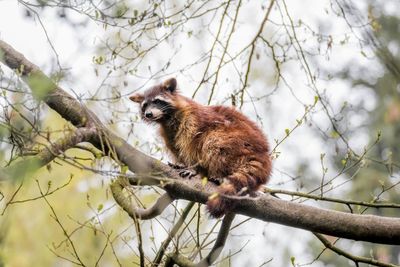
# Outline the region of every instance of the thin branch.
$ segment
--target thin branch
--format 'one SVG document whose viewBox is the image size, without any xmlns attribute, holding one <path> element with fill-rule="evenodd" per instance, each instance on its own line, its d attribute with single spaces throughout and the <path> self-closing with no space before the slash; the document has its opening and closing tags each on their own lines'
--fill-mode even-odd
<svg viewBox="0 0 400 267">
<path fill-rule="evenodd" d="M 398 267 L 398 265 L 396 265 L 388 263 L 384 263 L 376 260 L 372 258 L 361 257 L 359 256 L 355 256 L 335 246 L 327 239 L 321 234 L 317 233 L 313 234 L 323 243 L 325 247 L 331 250 L 337 254 L 342 256 L 348 259 L 354 261 L 358 266 L 358 263 L 365 263 L 370 265 L 386 267 Z"/>
<path fill-rule="evenodd" d="M 369 207 L 380 208 L 400 208 L 400 204 L 394 203 L 386 203 L 378 202 L 380 203 L 371 202 L 359 201 L 349 200 L 345 200 L 336 198 L 326 197 L 318 195 L 314 195 L 305 193 L 292 191 L 277 189 L 271 189 L 264 187 L 263 191 L 270 194 L 274 195 L 277 194 L 281 194 L 295 196 L 317 200 L 320 200 L 330 202 L 339 203 L 347 205 L 356 205 Z"/>
<path fill-rule="evenodd" d="M 182 214 L 171 230 L 167 237 L 162 243 L 159 250 L 158 251 L 154 260 L 153 261 L 152 266 L 159 266 L 159 265 L 166 250 L 171 241 L 175 236 L 183 224 L 185 220 L 193 206 L 194 206 L 195 202 L 191 202 L 187 204 L 187 205 L 182 213 Z"/>
<path fill-rule="evenodd" d="M 80 266 L 86 266 L 82 261 L 80 258 L 76 248 L 71 238 L 70 239 L 70 235 L 65 228 L 59 219 L 53 207 L 50 203 L 45 195 L 42 190 L 38 181 L 36 180 L 37 185 L 40 193 L 45 202 L 50 209 L 53 215 L 53 218 L 62 230 L 65 236 L 66 236 L 73 251 L 73 254 L 78 262 Z"/>
<path fill-rule="evenodd" d="M 251 67 L 252 60 L 255 49 L 257 39 L 261 36 L 263 30 L 267 20 L 268 20 L 271 11 L 274 4 L 275 0 L 271 0 L 270 4 L 268 8 L 258 31 L 253 39 L 252 38 L 251 44 L 251 48 L 250 52 L 246 71 L 245 76 L 245 78 L 243 86 L 240 91 L 241 92 L 240 99 L 240 107 L 241 109 L 244 103 L 244 93 L 246 88 L 248 84 L 248 80 Z"/>
<path fill-rule="evenodd" d="M 43 198 L 43 196 L 42 195 L 35 197 L 24 199 L 19 200 L 15 200 L 13 199 L 17 196 L 16 195 L 21 188 L 23 184 L 24 183 L 21 183 L 8 202 L 6 203 L 2 213 L 1 214 L 3 216 L 8 207 L 14 204 L 21 203 L 23 203 L 31 201 L 35 201 L 35 200 Z M 52 190 L 51 191 L 49 187 L 49 191 L 45 192 L 44 196 L 48 196 L 62 189 L 68 185 L 69 185 L 73 178 L 73 177 L 71 174 L 70 177 L 67 182 L 66 182 L 62 185 Z"/>
<path fill-rule="evenodd" d="M 138 240 L 137 244 L 139 253 L 139 257 L 140 267 L 145 267 L 145 256 L 143 248 L 143 242 L 141 229 L 138 218 L 137 217 L 133 217 L 134 224 L 137 238 Z"/>
<path fill-rule="evenodd" d="M 221 18 L 219 27 L 217 33 L 217 34 L 210 50 L 210 54 L 208 58 L 208 61 L 201 80 L 197 87 L 194 91 L 192 95 L 192 97 L 193 99 L 196 95 L 202 84 L 203 83 L 207 80 L 206 77 L 207 74 L 213 58 L 213 54 L 221 32 L 223 25 L 224 20 L 227 15 L 227 11 L 231 2 L 232 1 L 228 1 L 225 8 Z"/>
<path fill-rule="evenodd" d="M 221 44 L 223 47 L 223 52 L 219 62 L 219 64 L 216 70 L 215 75 L 214 81 L 212 86 L 208 101 L 208 105 L 211 103 L 212 97 L 214 93 L 215 89 L 215 87 L 218 81 L 218 77 L 222 68 L 222 66 L 224 62 L 224 58 L 227 53 L 231 38 L 235 30 L 235 28 L 237 21 L 238 16 L 242 1 L 240 0 L 239 0 L 236 10 L 235 15 L 233 20 L 231 29 L 226 41 L 227 42 L 223 45 Z"/>
</svg>

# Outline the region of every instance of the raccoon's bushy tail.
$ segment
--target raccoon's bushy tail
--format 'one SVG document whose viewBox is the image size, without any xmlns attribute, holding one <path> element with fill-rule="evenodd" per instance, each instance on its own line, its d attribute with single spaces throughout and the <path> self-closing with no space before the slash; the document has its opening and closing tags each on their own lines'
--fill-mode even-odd
<svg viewBox="0 0 400 267">
<path fill-rule="evenodd" d="M 233 195 L 238 196 L 258 190 L 259 187 L 267 182 L 269 178 L 271 170 L 271 163 L 269 157 L 266 162 L 254 161 L 250 161 L 240 167 L 232 174 L 226 177 L 224 182 L 218 187 L 218 195 L 212 195 L 207 204 L 207 209 L 212 216 L 217 218 L 223 216 L 227 212 L 233 209 L 237 200 L 227 198 L 223 195 Z"/>
</svg>

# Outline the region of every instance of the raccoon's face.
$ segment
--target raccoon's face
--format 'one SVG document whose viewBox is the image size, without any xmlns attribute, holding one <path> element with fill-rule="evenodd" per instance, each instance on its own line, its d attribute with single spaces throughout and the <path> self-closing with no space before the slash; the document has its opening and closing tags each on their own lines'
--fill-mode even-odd
<svg viewBox="0 0 400 267">
<path fill-rule="evenodd" d="M 132 101 L 140 104 L 141 110 L 141 114 L 142 118 L 146 121 L 153 122 L 160 122 L 167 119 L 171 116 L 174 111 L 173 101 L 173 97 L 176 92 L 176 88 L 177 84 L 176 79 L 172 78 L 159 85 L 154 86 L 143 93 L 144 94 L 138 93 L 133 95 L 129 97 Z"/>
<path fill-rule="evenodd" d="M 168 118 L 173 110 L 170 99 L 169 99 L 162 95 L 158 95 L 153 98 L 146 98 L 142 101 L 141 106 L 141 110 L 142 118 L 143 118 L 148 121 L 160 121 Z"/>
</svg>

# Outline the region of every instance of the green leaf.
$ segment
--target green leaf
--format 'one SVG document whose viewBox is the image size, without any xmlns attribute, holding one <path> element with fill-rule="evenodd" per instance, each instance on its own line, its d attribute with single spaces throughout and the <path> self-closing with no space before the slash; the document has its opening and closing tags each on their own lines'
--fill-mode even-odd
<svg viewBox="0 0 400 267">
<path fill-rule="evenodd" d="M 26 177 L 30 177 L 37 170 L 42 166 L 42 162 L 40 159 L 33 157 L 25 159 L 16 162 L 10 166 L 6 168 L 0 170 L 0 177 L 5 176 L 3 177 L 8 178 L 14 181 L 20 181 L 24 179 Z"/>
<path fill-rule="evenodd" d="M 97 211 L 100 212 L 103 208 L 104 207 L 103 204 L 99 204 L 97 208 Z"/>
<path fill-rule="evenodd" d="M 93 58 L 93 62 L 96 64 L 101 65 L 105 63 L 105 57 L 101 55 L 97 56 L 98 57 L 94 56 Z"/>
<path fill-rule="evenodd" d="M 292 266 L 295 266 L 295 257 L 293 256 L 292 255 L 290 259 Z"/>
<path fill-rule="evenodd" d="M 330 135 L 331 135 L 331 137 L 335 139 L 339 138 L 339 136 L 340 136 L 338 132 L 334 131 L 332 131 Z"/>
<path fill-rule="evenodd" d="M 27 79 L 27 83 L 32 90 L 33 96 L 40 100 L 44 99 L 51 91 L 55 89 L 55 86 L 53 82 L 42 74 L 31 74 Z"/>
<path fill-rule="evenodd" d="M 122 174 L 126 174 L 128 170 L 128 167 L 129 166 L 125 165 L 121 167 L 121 172 Z"/>
<path fill-rule="evenodd" d="M 51 172 L 52 171 L 52 167 L 50 162 L 49 164 L 46 165 L 46 170 L 47 168 L 48 172 Z"/>
<path fill-rule="evenodd" d="M 135 18 L 132 18 L 128 20 L 129 25 L 132 25 L 130 26 L 134 25 L 135 22 Z"/>
<path fill-rule="evenodd" d="M 378 130 L 377 135 L 378 141 L 380 138 L 382 133 L 381 130 Z"/>
<path fill-rule="evenodd" d="M 361 50 L 361 52 L 360 52 L 362 56 L 367 57 L 367 56 L 365 52 Z"/>
</svg>

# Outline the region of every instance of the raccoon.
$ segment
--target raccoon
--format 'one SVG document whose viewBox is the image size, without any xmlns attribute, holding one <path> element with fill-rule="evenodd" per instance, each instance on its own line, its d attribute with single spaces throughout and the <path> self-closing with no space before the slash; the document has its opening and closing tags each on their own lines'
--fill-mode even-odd
<svg viewBox="0 0 400 267">
<path fill-rule="evenodd" d="M 140 104 L 143 121 L 159 124 L 160 128 L 160 134 L 164 140 L 167 148 L 171 153 L 177 164 L 173 167 L 185 166 L 193 168 L 199 173 L 218 185 L 218 194 L 208 199 L 207 208 L 212 217 L 220 217 L 233 208 L 236 201 L 223 196 L 235 195 L 234 196 L 257 191 L 261 185 L 267 183 L 271 174 L 272 164 L 269 145 L 265 136 L 256 124 L 232 107 L 220 106 L 204 106 L 180 94 L 177 88 L 177 82 L 175 78 L 171 78 L 160 84 L 154 86 L 142 93 L 137 93 L 129 97 L 132 101 Z M 187 175 L 188 171 L 183 170 L 180 174 Z"/>
</svg>

